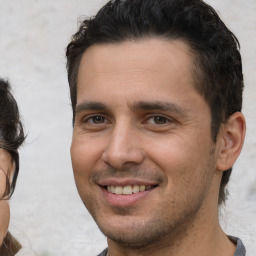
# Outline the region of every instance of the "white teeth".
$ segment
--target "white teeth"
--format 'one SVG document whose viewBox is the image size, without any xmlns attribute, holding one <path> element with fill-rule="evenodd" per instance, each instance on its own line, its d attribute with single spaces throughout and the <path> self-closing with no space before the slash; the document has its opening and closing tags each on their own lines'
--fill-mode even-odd
<svg viewBox="0 0 256 256">
<path fill-rule="evenodd" d="M 148 185 L 147 186 L 143 185 L 128 185 L 123 187 L 121 186 L 107 186 L 107 190 L 111 193 L 121 195 L 129 195 L 145 191 L 146 190 L 148 190 L 152 188 L 152 186 Z"/>
<path fill-rule="evenodd" d="M 133 193 L 137 193 L 141 190 L 139 190 L 139 186 L 138 185 L 134 185 L 132 191 Z"/>
<path fill-rule="evenodd" d="M 109 186 L 107 187 L 111 187 L 111 192 L 114 193 L 115 193 L 115 186 Z"/>
<path fill-rule="evenodd" d="M 116 186 L 115 190 L 115 194 L 119 194 L 119 195 L 123 194 L 123 188 L 120 186 Z"/>
<path fill-rule="evenodd" d="M 129 184 L 128 186 L 123 187 L 123 194 L 129 195 L 127 194 L 132 194 L 132 188 Z"/>
<path fill-rule="evenodd" d="M 140 188 L 140 192 L 145 191 L 146 188 L 145 185 L 141 185 Z"/>
</svg>

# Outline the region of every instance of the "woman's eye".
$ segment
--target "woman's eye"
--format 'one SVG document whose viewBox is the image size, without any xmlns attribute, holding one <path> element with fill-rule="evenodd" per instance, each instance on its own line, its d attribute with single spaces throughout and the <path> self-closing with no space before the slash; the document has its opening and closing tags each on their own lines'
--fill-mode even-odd
<svg viewBox="0 0 256 256">
<path fill-rule="evenodd" d="M 154 124 L 165 124 L 169 122 L 170 121 L 166 118 L 162 116 L 155 116 L 150 118 L 149 119 L 149 123 Z"/>
</svg>

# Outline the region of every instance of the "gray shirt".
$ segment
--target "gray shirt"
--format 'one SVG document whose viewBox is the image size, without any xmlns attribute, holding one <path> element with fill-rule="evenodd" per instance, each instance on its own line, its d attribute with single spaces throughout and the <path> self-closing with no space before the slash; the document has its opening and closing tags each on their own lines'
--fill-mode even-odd
<svg viewBox="0 0 256 256">
<path fill-rule="evenodd" d="M 246 254 L 246 250 L 241 240 L 238 238 L 231 236 L 229 236 L 229 239 L 237 245 L 237 246 L 234 256 L 245 256 Z"/>
<path fill-rule="evenodd" d="M 237 246 L 234 256 L 244 256 L 246 255 L 246 251 L 244 246 L 241 240 L 238 238 L 231 236 L 229 236 L 229 239 L 237 245 Z M 97 256 L 107 256 L 108 249 L 106 248 L 102 253 Z"/>
</svg>

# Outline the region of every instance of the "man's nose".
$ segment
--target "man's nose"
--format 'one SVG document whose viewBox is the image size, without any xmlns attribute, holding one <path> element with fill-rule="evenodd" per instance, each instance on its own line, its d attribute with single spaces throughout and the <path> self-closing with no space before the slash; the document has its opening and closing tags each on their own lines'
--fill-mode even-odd
<svg viewBox="0 0 256 256">
<path fill-rule="evenodd" d="M 139 131 L 136 131 L 136 129 L 124 125 L 122 126 L 117 126 L 113 129 L 109 138 L 108 143 L 102 156 L 103 161 L 115 168 L 121 168 L 127 164 L 131 164 L 138 165 L 142 163 L 144 158 L 144 153 L 140 144 L 140 138 Z"/>
</svg>

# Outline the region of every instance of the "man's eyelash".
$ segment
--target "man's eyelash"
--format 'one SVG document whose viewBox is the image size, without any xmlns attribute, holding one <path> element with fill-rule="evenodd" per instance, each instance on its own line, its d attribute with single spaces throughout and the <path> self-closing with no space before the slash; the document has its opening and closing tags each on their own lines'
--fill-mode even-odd
<svg viewBox="0 0 256 256">
<path fill-rule="evenodd" d="M 106 123 L 104 122 L 108 119 L 105 116 L 98 114 L 94 115 L 90 115 L 83 118 L 82 121 L 84 123 L 90 123 L 94 124 L 101 123 Z M 94 121 L 96 122 L 93 122 Z"/>
<path fill-rule="evenodd" d="M 152 124 L 154 121 L 154 124 L 164 124 L 169 123 L 174 121 L 172 118 L 166 117 L 162 115 L 153 115 L 155 116 L 150 116 L 147 120 L 147 121 L 151 120 L 153 121 Z"/>
</svg>

